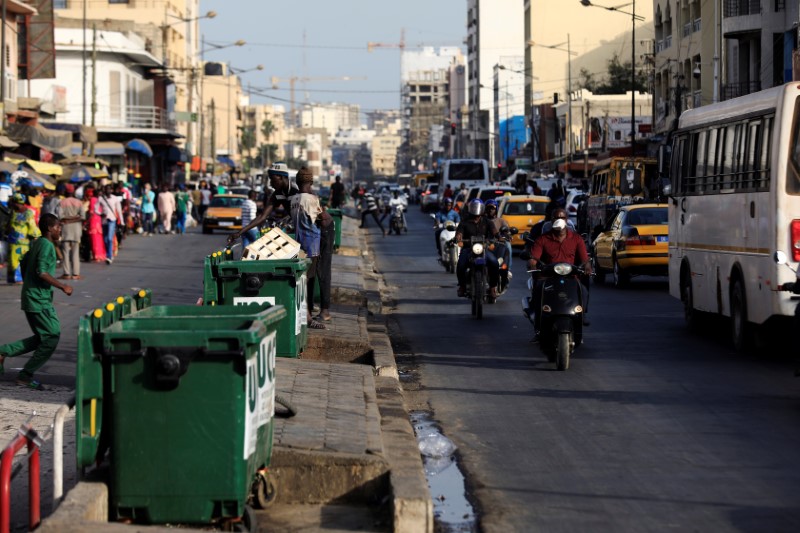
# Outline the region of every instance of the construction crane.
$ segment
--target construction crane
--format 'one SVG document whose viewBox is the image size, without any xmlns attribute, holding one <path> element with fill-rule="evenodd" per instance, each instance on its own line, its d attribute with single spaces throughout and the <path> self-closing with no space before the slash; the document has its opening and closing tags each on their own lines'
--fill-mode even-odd
<svg viewBox="0 0 800 533">
<path fill-rule="evenodd" d="M 277 89 L 280 82 L 288 82 L 290 86 L 290 102 L 291 116 L 295 117 L 295 88 L 297 82 L 306 83 L 306 82 L 325 81 L 342 81 L 365 80 L 368 78 L 364 77 L 353 77 L 349 76 L 335 77 L 314 77 L 294 76 L 287 78 L 281 78 L 274 76 L 271 79 L 272 89 Z"/>
<path fill-rule="evenodd" d="M 405 30 L 401 29 L 400 41 L 397 43 L 386 43 L 368 42 L 367 46 L 368 52 L 372 52 L 375 48 L 398 48 L 401 52 L 405 49 L 406 45 L 405 38 Z"/>
</svg>

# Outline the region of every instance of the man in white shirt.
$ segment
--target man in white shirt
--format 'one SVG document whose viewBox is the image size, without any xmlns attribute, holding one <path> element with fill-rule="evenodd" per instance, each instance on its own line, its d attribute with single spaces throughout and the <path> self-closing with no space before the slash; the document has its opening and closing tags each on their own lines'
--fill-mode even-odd
<svg viewBox="0 0 800 533">
<path fill-rule="evenodd" d="M 256 218 L 257 208 L 255 201 L 258 194 L 255 190 L 250 190 L 248 193 L 248 198 L 244 200 L 241 206 L 241 218 L 242 228 L 245 228 Z M 259 237 L 259 232 L 257 227 L 254 227 L 241 234 L 243 248 L 256 241 Z"/>
</svg>

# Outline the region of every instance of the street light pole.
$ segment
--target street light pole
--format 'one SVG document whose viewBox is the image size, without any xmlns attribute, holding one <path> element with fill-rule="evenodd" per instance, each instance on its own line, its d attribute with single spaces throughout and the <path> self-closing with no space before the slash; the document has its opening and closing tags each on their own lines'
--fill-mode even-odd
<svg viewBox="0 0 800 533">
<path fill-rule="evenodd" d="M 610 11 L 615 11 L 622 14 L 631 15 L 632 23 L 632 28 L 631 55 L 632 59 L 631 64 L 631 149 L 631 155 L 635 156 L 635 134 L 636 130 L 635 125 L 635 25 L 636 21 L 644 21 L 644 16 L 636 15 L 635 4 L 635 0 L 631 1 L 632 9 L 630 13 L 623 11 L 618 8 L 623 7 L 628 4 L 615 7 L 603 6 L 594 4 L 589 0 L 579 0 L 584 7 L 598 7 Z"/>
</svg>

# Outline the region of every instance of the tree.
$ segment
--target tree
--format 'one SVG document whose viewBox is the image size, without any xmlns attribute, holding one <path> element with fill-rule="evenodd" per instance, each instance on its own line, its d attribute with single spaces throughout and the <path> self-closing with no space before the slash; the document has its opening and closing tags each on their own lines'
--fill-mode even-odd
<svg viewBox="0 0 800 533">
<path fill-rule="evenodd" d="M 275 126 L 273 122 L 269 119 L 265 119 L 262 123 L 261 128 L 261 132 L 264 136 L 267 141 L 267 146 L 276 146 L 271 144 L 271 138 L 275 130 Z M 262 162 L 263 166 L 267 167 L 277 158 L 276 153 L 272 153 L 266 152 L 266 160 Z"/>
<path fill-rule="evenodd" d="M 623 94 L 627 91 L 631 91 L 631 62 L 620 62 L 619 55 L 615 54 L 607 63 L 607 71 L 602 81 L 596 80 L 593 73 L 588 72 L 586 69 L 581 69 L 579 76 L 579 83 L 580 87 L 585 88 L 596 94 Z M 635 73 L 633 90 L 641 92 L 647 92 L 647 77 L 645 73 L 638 69 Z"/>
</svg>

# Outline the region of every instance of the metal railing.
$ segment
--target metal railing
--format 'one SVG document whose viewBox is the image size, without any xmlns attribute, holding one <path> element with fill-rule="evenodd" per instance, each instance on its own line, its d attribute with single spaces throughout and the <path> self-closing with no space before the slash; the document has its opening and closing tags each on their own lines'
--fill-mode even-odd
<svg viewBox="0 0 800 533">
<path fill-rule="evenodd" d="M 692 24 L 693 28 L 693 32 L 700 32 L 702 27 L 700 18 L 694 20 Z"/>
<path fill-rule="evenodd" d="M 682 34 L 683 37 L 687 37 L 691 35 L 692 31 L 692 24 L 691 22 L 683 25 L 683 29 Z"/>
<path fill-rule="evenodd" d="M 98 106 L 95 121 L 95 126 L 108 128 L 149 129 L 163 129 L 171 131 L 176 131 L 176 122 L 170 119 L 165 109 L 153 106 L 117 106 L 108 105 L 104 106 Z M 57 115 L 59 120 L 82 122 L 82 111 L 77 108 L 66 113 Z"/>
<path fill-rule="evenodd" d="M 672 35 L 668 35 L 668 36 L 664 38 L 664 49 L 670 48 L 672 45 Z"/>
<path fill-rule="evenodd" d="M 722 89 L 722 99 L 727 100 L 760 91 L 761 90 L 760 81 L 752 81 L 750 82 L 742 82 L 725 84 Z"/>
<path fill-rule="evenodd" d="M 724 0 L 723 9 L 723 17 L 733 17 L 757 14 L 761 13 L 761 4 L 760 0 Z"/>
<path fill-rule="evenodd" d="M 41 521 L 40 496 L 40 455 L 39 450 L 43 443 L 43 440 L 32 426 L 31 422 L 35 413 L 19 429 L 17 435 L 2 452 L 2 457 L 0 461 L 0 533 L 10 533 L 10 490 L 11 480 L 14 475 L 12 471 L 13 459 L 17 452 L 27 446 L 28 456 L 28 468 L 29 516 L 29 530 L 34 531 Z"/>
</svg>

